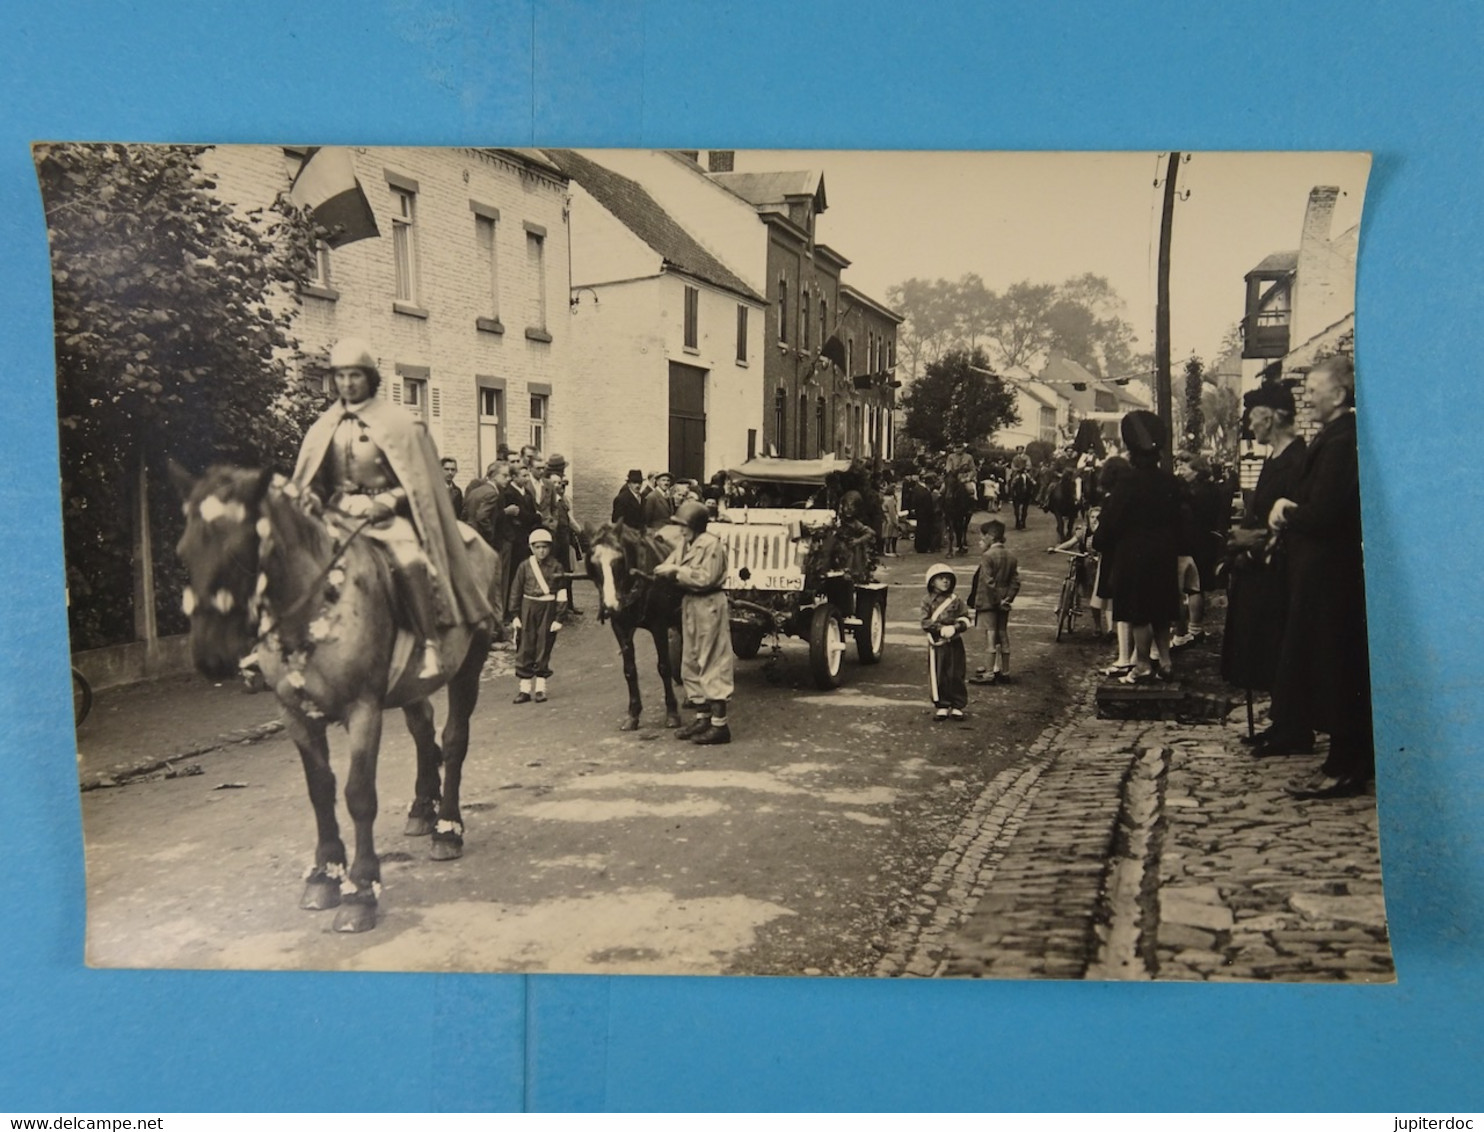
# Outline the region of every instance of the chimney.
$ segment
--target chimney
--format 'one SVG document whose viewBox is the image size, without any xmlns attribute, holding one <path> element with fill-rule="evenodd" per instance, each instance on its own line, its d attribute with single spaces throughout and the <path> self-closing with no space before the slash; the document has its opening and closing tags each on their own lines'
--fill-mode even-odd
<svg viewBox="0 0 1484 1132">
<path fill-rule="evenodd" d="M 708 171 L 714 173 L 734 172 L 734 164 L 735 150 L 708 150 Z"/>
<path fill-rule="evenodd" d="M 1316 186 L 1311 190 L 1304 218 L 1291 302 L 1291 342 L 1295 347 L 1354 309 L 1354 262 L 1336 249 L 1331 240 L 1331 230 L 1339 189 L 1335 186 Z"/>
</svg>

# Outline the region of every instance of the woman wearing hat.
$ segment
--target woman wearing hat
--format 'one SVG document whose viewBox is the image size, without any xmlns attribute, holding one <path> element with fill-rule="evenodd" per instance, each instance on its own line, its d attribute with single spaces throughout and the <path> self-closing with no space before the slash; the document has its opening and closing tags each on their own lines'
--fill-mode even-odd
<svg viewBox="0 0 1484 1132">
<path fill-rule="evenodd" d="M 1290 389 L 1277 383 L 1264 385 L 1245 396 L 1249 428 L 1255 441 L 1269 449 L 1244 519 L 1229 541 L 1231 562 L 1227 615 L 1222 654 L 1222 678 L 1249 691 L 1272 691 L 1287 618 L 1287 582 L 1286 553 L 1269 535 L 1266 518 L 1279 498 L 1292 497 L 1302 472 L 1307 445 L 1296 429 L 1296 405 Z M 1312 749 L 1313 733 L 1300 719 L 1283 720 L 1284 706 L 1278 696 L 1270 711 L 1271 724 L 1254 753 L 1275 754 Z"/>
<path fill-rule="evenodd" d="M 1159 465 L 1165 433 L 1159 417 L 1143 409 L 1125 415 L 1120 429 L 1132 467 L 1105 499 L 1094 541 L 1095 548 L 1111 557 L 1113 564 L 1109 585 L 1114 620 L 1132 625 L 1134 649 L 1133 668 L 1120 681 L 1136 684 L 1170 676 L 1169 629 L 1181 611 L 1177 571 L 1179 534 L 1182 520 L 1181 492 L 1174 476 Z"/>
</svg>

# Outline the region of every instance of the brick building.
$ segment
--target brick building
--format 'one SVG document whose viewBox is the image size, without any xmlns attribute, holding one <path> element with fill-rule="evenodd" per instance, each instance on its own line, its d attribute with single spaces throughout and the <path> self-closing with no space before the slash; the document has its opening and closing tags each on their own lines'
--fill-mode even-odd
<svg viewBox="0 0 1484 1132">
<path fill-rule="evenodd" d="M 582 518 L 604 520 L 627 469 L 666 470 L 679 477 L 702 479 L 756 454 L 763 417 L 764 300 L 761 295 L 706 249 L 637 182 L 575 151 L 547 150 L 544 155 L 570 178 L 573 294 L 571 384 L 582 391 L 571 411 L 573 446 L 588 474 L 573 503 Z"/>
<path fill-rule="evenodd" d="M 353 149 L 355 172 L 374 213 L 381 235 L 320 252 L 317 278 L 301 289 L 302 307 L 293 327 L 304 351 L 312 356 L 347 334 L 367 338 L 382 360 L 382 394 L 424 419 L 441 453 L 458 459 L 464 481 L 493 461 L 500 443 L 565 452 L 578 483 L 584 469 L 573 445 L 568 353 L 571 348 L 566 176 L 537 152 L 502 149 L 389 147 Z M 218 146 L 202 158 L 222 197 L 242 208 L 260 207 L 288 188 L 307 153 L 302 147 Z"/>
</svg>

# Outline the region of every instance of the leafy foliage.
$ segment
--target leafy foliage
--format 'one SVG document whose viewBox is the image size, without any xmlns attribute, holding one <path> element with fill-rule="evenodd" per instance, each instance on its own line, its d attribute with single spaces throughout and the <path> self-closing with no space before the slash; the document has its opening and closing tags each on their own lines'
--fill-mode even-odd
<svg viewBox="0 0 1484 1132">
<path fill-rule="evenodd" d="M 65 532 L 74 648 L 132 640 L 132 517 L 140 462 L 157 485 L 168 457 L 198 469 L 215 462 L 284 466 L 322 399 L 291 380 L 286 361 L 296 347 L 289 330 L 298 301 L 295 283 L 309 276 L 314 236 L 307 219 L 284 201 L 241 215 L 212 194 L 215 185 L 199 165 L 204 146 L 40 145 L 35 152 L 51 246 Z M 169 552 L 180 522 L 178 502 L 159 489 L 151 491 L 151 520 L 159 572 L 168 577 L 174 569 Z M 162 598 L 161 629 L 170 628 L 175 604 Z"/>
<path fill-rule="evenodd" d="M 1184 449 L 1197 452 L 1202 446 L 1205 430 L 1202 399 L 1204 387 L 1204 366 L 1199 358 L 1191 357 L 1185 364 L 1183 378 L 1184 403 L 1183 407 L 1184 433 Z"/>
<path fill-rule="evenodd" d="M 890 303 L 908 318 L 898 334 L 899 354 L 907 363 L 907 379 L 913 380 L 952 350 L 971 350 L 984 346 L 994 368 L 1035 367 L 1054 348 L 1099 376 L 1118 377 L 1142 374 L 1153 368 L 1149 355 L 1138 353 L 1133 328 L 1123 317 L 1124 303 L 1104 277 L 1089 273 L 1067 279 L 1059 285 L 1021 280 L 998 294 L 987 287 L 978 275 L 969 274 L 956 281 L 910 279 L 887 290 Z"/>
<path fill-rule="evenodd" d="M 989 360 L 982 347 L 971 350 L 952 350 L 928 365 L 924 373 L 906 392 L 904 399 L 906 410 L 906 432 L 931 448 L 941 448 L 952 444 L 981 442 L 1001 427 L 1019 422 L 1015 393 L 999 378 L 988 373 Z"/>
</svg>

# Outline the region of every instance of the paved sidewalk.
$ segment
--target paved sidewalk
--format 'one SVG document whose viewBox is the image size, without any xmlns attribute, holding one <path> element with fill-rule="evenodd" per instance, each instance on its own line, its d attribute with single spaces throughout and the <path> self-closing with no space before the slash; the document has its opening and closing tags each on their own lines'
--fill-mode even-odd
<svg viewBox="0 0 1484 1132">
<path fill-rule="evenodd" d="M 1324 755 L 1255 760 L 1240 743 L 1239 709 L 1227 723 L 1207 724 L 1097 719 L 1094 713 L 1095 677 L 1089 675 L 1063 721 L 1048 728 L 1019 763 L 991 781 L 944 854 L 907 922 L 876 968 L 882 975 L 1382 982 L 1394 980 L 1382 898 L 1376 810 L 1374 797 L 1299 802 L 1285 794 L 1283 784 L 1318 765 Z"/>
</svg>

